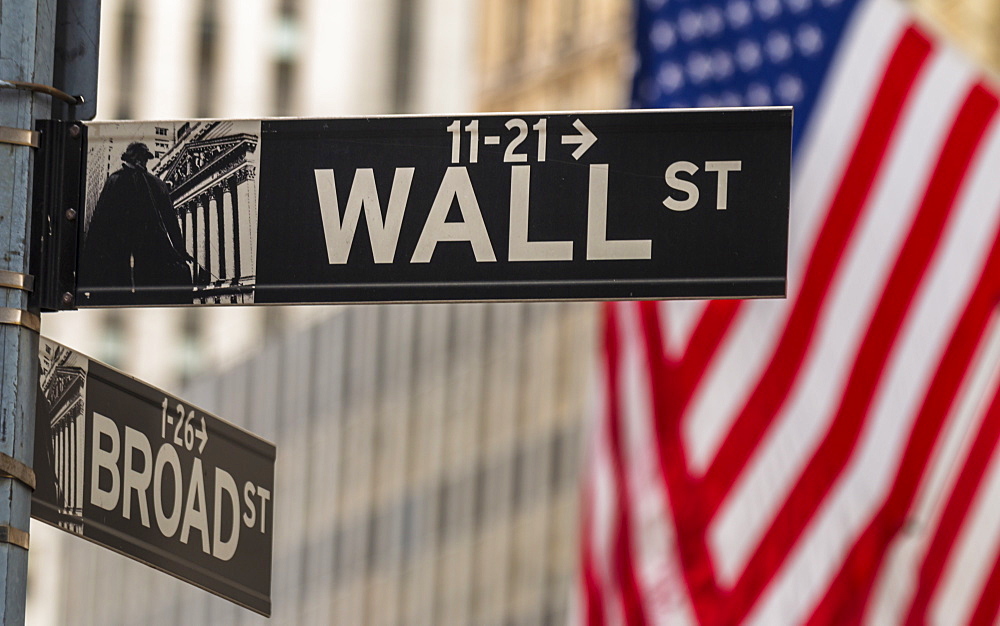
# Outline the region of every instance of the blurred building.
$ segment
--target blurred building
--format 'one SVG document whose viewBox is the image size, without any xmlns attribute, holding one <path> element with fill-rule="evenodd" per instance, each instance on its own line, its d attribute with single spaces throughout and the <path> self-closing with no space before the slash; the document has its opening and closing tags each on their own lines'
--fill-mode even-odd
<svg viewBox="0 0 1000 626">
<path fill-rule="evenodd" d="M 565 624 L 575 569 L 578 465 L 595 342 L 597 307 L 585 303 L 178 309 L 87 311 L 45 315 L 43 333 L 169 390 L 186 383 L 179 395 L 276 443 L 274 620 L 277 624 Z M 630 0 L 253 0 L 103 0 L 100 117 L 148 119 L 195 117 L 323 116 L 381 113 L 618 108 L 627 100 Z M 265 623 L 261 618 L 181 582 L 101 548 L 34 524 L 29 608 L 35 624 L 204 624 Z"/>
<path fill-rule="evenodd" d="M 515 304 L 347 306 L 311 327 L 271 343 L 252 359 L 185 390 L 185 398 L 278 444 L 274 512 L 273 616 L 272 622 L 153 569 L 71 536 L 61 542 L 61 570 L 44 603 L 60 598 L 50 623 L 79 625 L 372 624 L 565 624 L 576 544 L 577 468 L 595 326 L 591 308 L 573 304 Z"/>
<path fill-rule="evenodd" d="M 463 0 L 238 0 L 102 0 L 98 119 L 258 118 L 289 115 L 323 117 L 401 112 L 466 111 L 474 108 L 474 32 L 462 26 L 475 22 L 476 4 Z M 209 309 L 94 310 L 44 315 L 43 334 L 171 390 L 250 353 L 263 339 L 329 314 L 329 307 L 234 307 Z M 150 146 L 157 153 L 173 143 L 165 140 L 163 146 Z"/>
<path fill-rule="evenodd" d="M 481 0 L 479 50 L 479 108 L 486 111 L 547 111 L 554 110 L 615 109 L 625 107 L 632 72 L 631 39 L 632 2 L 628 0 Z"/>
<path fill-rule="evenodd" d="M 1000 70 L 1000 4 L 993 0 L 911 0 L 917 9 L 938 27 L 944 30 L 949 37 L 976 59 L 994 71 Z"/>
</svg>

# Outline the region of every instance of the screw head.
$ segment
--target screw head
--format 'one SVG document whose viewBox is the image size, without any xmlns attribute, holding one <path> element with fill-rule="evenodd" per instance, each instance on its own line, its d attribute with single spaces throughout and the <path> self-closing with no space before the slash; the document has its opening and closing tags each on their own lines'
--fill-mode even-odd
<svg viewBox="0 0 1000 626">
<path fill-rule="evenodd" d="M 81 133 L 81 129 L 79 124 L 74 124 L 69 127 L 69 133 L 72 138 L 78 138 Z"/>
<path fill-rule="evenodd" d="M 62 303 L 65 305 L 69 305 L 73 303 L 74 297 L 72 293 L 68 292 L 64 292 L 61 297 Z"/>
<path fill-rule="evenodd" d="M 65 213 L 65 218 L 69 221 L 74 221 L 77 217 L 77 211 L 73 208 L 68 208 Z"/>
</svg>

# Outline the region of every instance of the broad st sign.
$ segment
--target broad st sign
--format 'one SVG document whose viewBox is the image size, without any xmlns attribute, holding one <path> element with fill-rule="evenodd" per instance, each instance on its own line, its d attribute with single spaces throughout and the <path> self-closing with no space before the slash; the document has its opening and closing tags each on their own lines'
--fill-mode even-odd
<svg viewBox="0 0 1000 626">
<path fill-rule="evenodd" d="M 75 306 L 289 303 L 781 297 L 785 291 L 789 196 L 791 108 L 532 114 L 236 121 L 116 122 L 87 124 L 84 218 L 80 223 Z"/>
<path fill-rule="evenodd" d="M 43 337 L 40 341 L 40 373 L 37 400 L 34 462 L 37 484 L 32 500 L 32 517 L 143 562 L 264 615 L 270 615 L 275 446 L 179 399 L 149 386 Z"/>
</svg>

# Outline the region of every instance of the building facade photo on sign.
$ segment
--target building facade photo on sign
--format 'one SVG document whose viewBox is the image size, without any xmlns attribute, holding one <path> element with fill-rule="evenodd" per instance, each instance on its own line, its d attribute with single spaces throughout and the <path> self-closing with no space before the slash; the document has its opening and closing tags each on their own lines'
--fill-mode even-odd
<svg viewBox="0 0 1000 626">
<path fill-rule="evenodd" d="M 103 123 L 90 128 L 88 144 L 83 252 L 79 269 L 80 284 L 96 290 L 112 291 L 121 304 L 253 303 L 256 257 L 258 147 L 260 140 L 260 122 L 190 121 L 186 122 Z"/>
</svg>

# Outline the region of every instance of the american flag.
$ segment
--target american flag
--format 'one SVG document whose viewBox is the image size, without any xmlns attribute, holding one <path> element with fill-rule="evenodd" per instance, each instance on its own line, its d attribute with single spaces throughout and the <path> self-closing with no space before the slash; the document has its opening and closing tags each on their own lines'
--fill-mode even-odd
<svg viewBox="0 0 1000 626">
<path fill-rule="evenodd" d="M 584 476 L 578 613 L 581 623 L 823 624 L 928 622 L 952 624 L 996 621 L 1000 599 L 1000 338 L 996 312 L 1000 286 L 1000 119 L 995 88 L 976 67 L 915 19 L 908 6 L 896 0 L 638 0 L 638 63 L 634 92 L 636 106 L 796 105 L 787 300 L 610 304 L 605 310 L 601 380 Z"/>
</svg>

